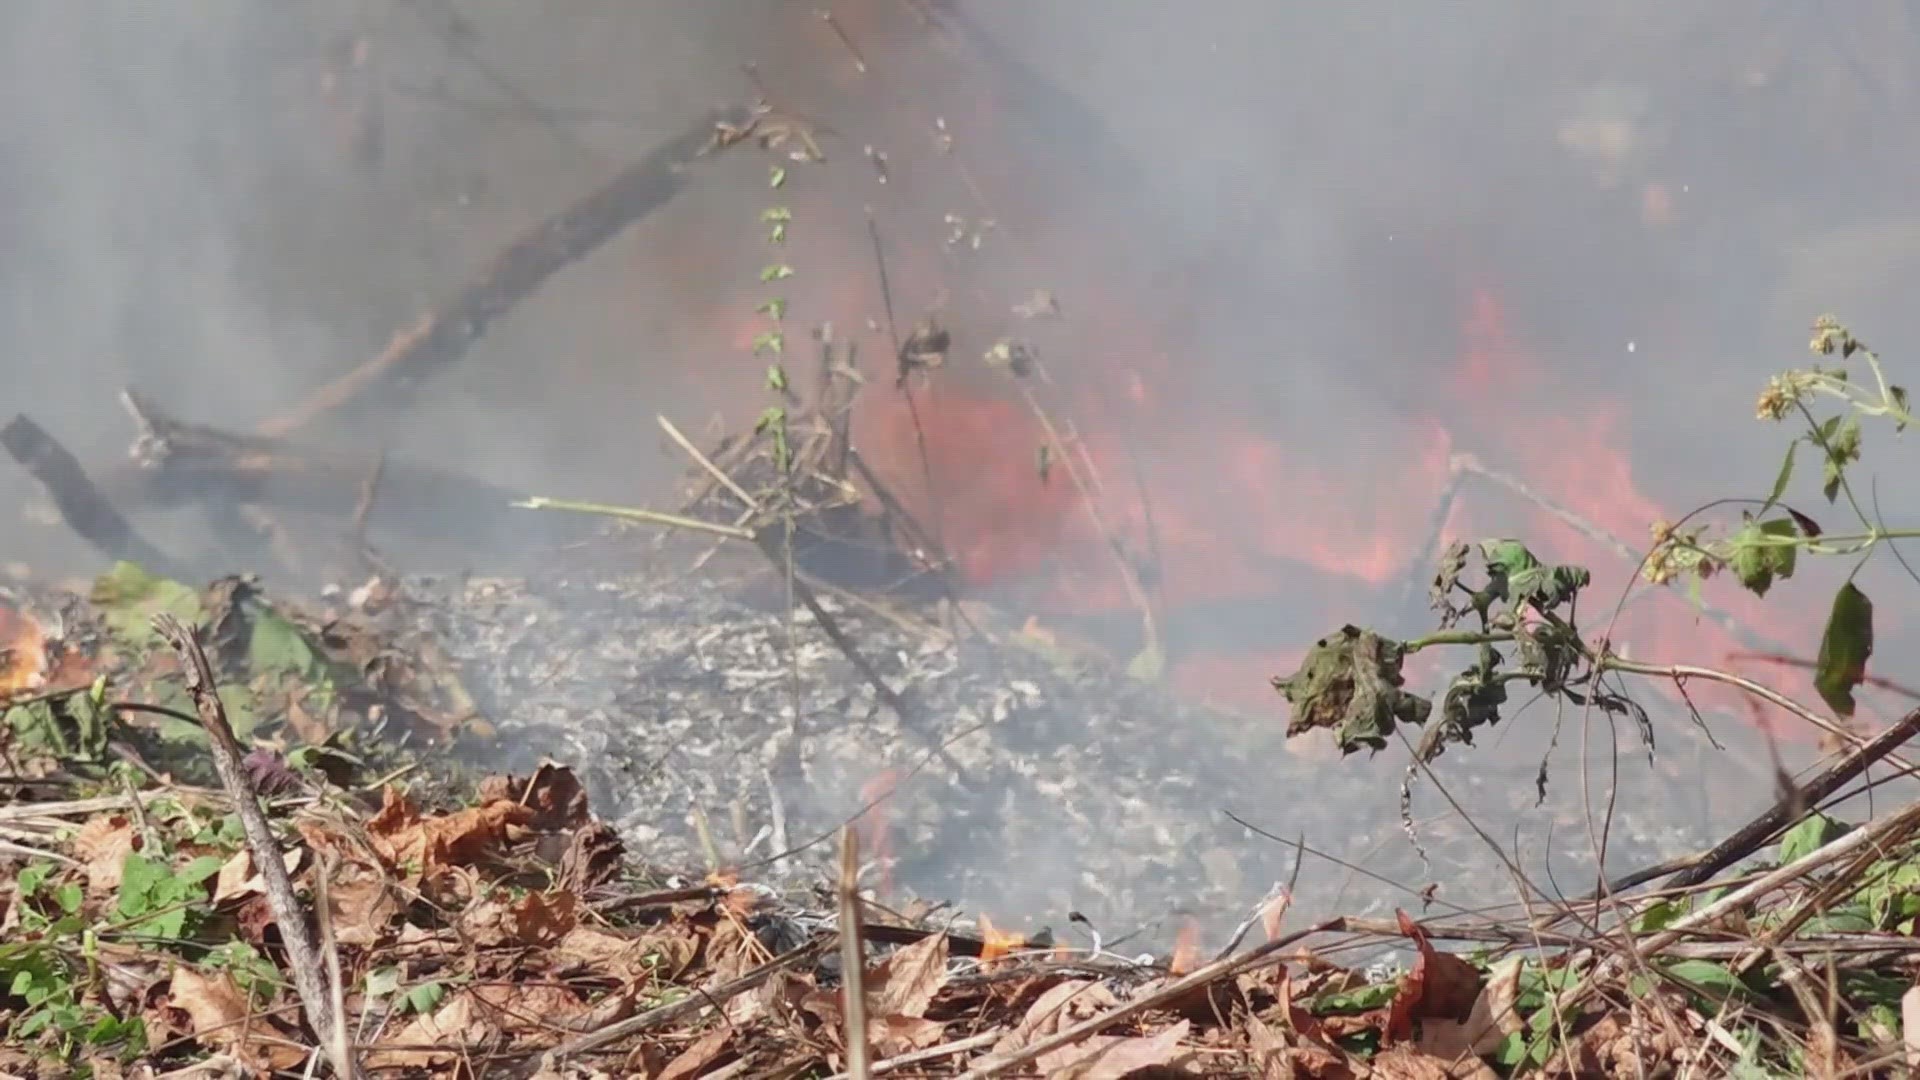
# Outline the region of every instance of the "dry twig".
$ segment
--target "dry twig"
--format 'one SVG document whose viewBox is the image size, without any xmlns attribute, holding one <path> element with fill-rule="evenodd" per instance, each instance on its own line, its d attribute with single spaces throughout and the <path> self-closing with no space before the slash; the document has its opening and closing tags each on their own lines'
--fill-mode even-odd
<svg viewBox="0 0 1920 1080">
<path fill-rule="evenodd" d="M 295 987 L 312 1031 L 322 1040 L 337 1076 L 358 1077 L 356 1061 L 334 1056 L 347 1037 L 340 1026 L 344 1018 L 334 1012 L 328 981 L 303 908 L 296 895 L 286 869 L 285 855 L 273 834 L 243 761 L 244 755 L 219 699 L 210 663 L 193 630 L 171 614 L 155 615 L 152 627 L 178 656 L 187 688 L 209 740 L 215 768 L 234 805 L 252 858 L 265 886 L 267 901 L 283 937 Z"/>
</svg>

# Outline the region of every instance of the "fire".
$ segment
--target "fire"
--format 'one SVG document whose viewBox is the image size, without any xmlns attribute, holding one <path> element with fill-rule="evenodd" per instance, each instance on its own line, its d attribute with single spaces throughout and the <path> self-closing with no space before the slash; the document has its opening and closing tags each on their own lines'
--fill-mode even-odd
<svg viewBox="0 0 1920 1080">
<path fill-rule="evenodd" d="M 47 684 L 49 658 L 43 631 L 32 617 L 11 607 L 0 605 L 0 699 L 39 690 Z"/>
</svg>

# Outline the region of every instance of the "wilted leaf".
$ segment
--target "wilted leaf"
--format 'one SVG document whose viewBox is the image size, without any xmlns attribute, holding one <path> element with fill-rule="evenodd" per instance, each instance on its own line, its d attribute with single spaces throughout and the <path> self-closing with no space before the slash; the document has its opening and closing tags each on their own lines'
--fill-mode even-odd
<svg viewBox="0 0 1920 1080">
<path fill-rule="evenodd" d="M 1397 722 L 1424 723 L 1431 711 L 1431 701 L 1403 690 L 1404 649 L 1401 643 L 1349 625 L 1313 644 L 1293 676 L 1273 679 L 1273 684 L 1294 708 L 1286 733 L 1290 737 L 1318 728 L 1332 730 L 1344 754 L 1366 747 L 1383 750 Z"/>
<path fill-rule="evenodd" d="M 949 942 L 946 933 L 938 933 L 904 946 L 887 957 L 867 978 L 866 990 L 870 1016 L 921 1017 L 948 979 Z"/>
<path fill-rule="evenodd" d="M 870 1016 L 868 1023 L 868 1039 L 874 1053 L 883 1058 L 892 1057 L 938 1044 L 945 1036 L 945 1025 L 922 1017 L 892 1016 Z"/>
<path fill-rule="evenodd" d="M 1823 700 L 1838 716 L 1851 717 L 1855 711 L 1854 689 L 1865 679 L 1866 664 L 1873 651 L 1873 606 L 1869 598 L 1849 580 L 1837 592 L 1819 649 L 1815 685 Z"/>
<path fill-rule="evenodd" d="M 264 879 L 258 872 L 249 849 L 243 847 L 221 865 L 216 875 L 212 901 L 216 904 L 253 895 L 263 895 L 265 891 Z M 296 847 L 282 853 L 283 865 L 290 876 L 304 863 L 306 853 L 304 849 Z"/>
<path fill-rule="evenodd" d="M 1116 1080 L 1138 1070 L 1165 1066 L 1180 1053 L 1180 1045 L 1190 1030 L 1190 1022 L 1183 1020 L 1147 1037 L 1094 1036 L 1084 1041 L 1042 1055 L 1034 1062 L 1043 1075 L 1058 1080 Z"/>
<path fill-rule="evenodd" d="M 115 638 L 132 647 L 146 649 L 160 640 L 150 623 L 154 615 L 170 613 L 187 625 L 194 625 L 203 614 L 200 598 L 194 590 L 180 583 L 153 576 L 136 564 L 120 561 L 95 581 L 91 594 L 91 601 L 101 609 L 104 621 Z"/>
</svg>

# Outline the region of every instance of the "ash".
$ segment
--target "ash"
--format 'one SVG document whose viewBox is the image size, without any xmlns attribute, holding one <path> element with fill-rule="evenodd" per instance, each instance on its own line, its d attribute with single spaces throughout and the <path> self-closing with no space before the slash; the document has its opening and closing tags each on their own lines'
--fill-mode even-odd
<svg viewBox="0 0 1920 1080">
<path fill-rule="evenodd" d="M 1422 885 L 1440 881 L 1438 912 L 1514 899 L 1510 878 L 1485 844 L 1440 800 L 1420 836 L 1431 862 L 1424 865 L 1399 826 L 1400 756 L 1313 761 L 1288 750 L 1282 702 L 1268 718 L 1234 716 L 1193 706 L 1089 658 L 1071 662 L 1018 647 L 952 644 L 823 596 L 822 603 L 914 713 L 918 726 L 904 725 L 807 614 L 755 610 L 698 577 L 633 575 L 603 580 L 409 578 L 406 591 L 499 732 L 482 765 L 526 772 L 548 757 L 574 767 L 587 782 L 597 812 L 620 828 L 633 854 L 660 877 L 733 866 L 757 881 L 799 887 L 831 880 L 837 827 L 880 797 L 860 822 L 883 899 L 943 901 L 1015 925 L 1022 918 L 1061 930 L 1077 911 L 1108 937 L 1136 931 L 1161 942 L 1188 919 L 1222 937 L 1274 886 L 1294 876 L 1295 849 L 1233 823 L 1227 812 L 1352 865 L 1308 855 L 1295 884 L 1295 913 L 1418 911 Z M 1571 780 L 1564 797 L 1534 809 L 1532 771 L 1490 768 L 1470 748 L 1449 759 L 1470 815 L 1508 843 L 1519 821 L 1536 841 L 1526 862 L 1549 858 L 1570 893 L 1592 881 L 1563 875 L 1590 862 Z M 1676 826 L 1671 795 L 1687 786 L 1654 770 L 1627 776 L 1607 865 L 1614 870 L 1706 845 L 1708 821 Z"/>
</svg>

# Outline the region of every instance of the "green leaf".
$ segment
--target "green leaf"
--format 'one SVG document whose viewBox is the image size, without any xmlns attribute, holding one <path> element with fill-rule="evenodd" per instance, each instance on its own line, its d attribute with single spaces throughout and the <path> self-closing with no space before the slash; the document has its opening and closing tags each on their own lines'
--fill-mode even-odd
<svg viewBox="0 0 1920 1080">
<path fill-rule="evenodd" d="M 1669 898 L 1659 900 L 1649 906 L 1635 922 L 1636 929 L 1642 933 L 1656 933 L 1691 911 L 1691 903 L 1685 898 Z"/>
<path fill-rule="evenodd" d="M 318 680 L 326 675 L 326 661 L 294 623 L 270 608 L 262 606 L 253 617 L 248 648 L 248 659 L 252 674 L 291 678 L 303 682 Z"/>
<path fill-rule="evenodd" d="M 787 178 L 787 170 L 781 166 L 775 165 L 770 168 L 769 184 L 770 188 L 778 189 L 783 186 Z"/>
<path fill-rule="evenodd" d="M 1799 444 L 1797 439 L 1788 444 L 1785 456 L 1769 495 L 1760 513 L 1763 513 L 1777 503 L 1786 490 L 1792 477 L 1795 461 L 1795 453 Z"/>
<path fill-rule="evenodd" d="M 785 264 L 771 264 L 762 268 L 760 272 L 760 280 L 767 283 L 792 277 L 795 272 L 792 267 Z"/>
<path fill-rule="evenodd" d="M 776 392 L 785 392 L 788 387 L 787 375 L 779 364 L 768 366 L 766 374 L 766 384 L 767 388 Z"/>
<path fill-rule="evenodd" d="M 1727 966 L 1711 961 L 1699 959 L 1682 959 L 1666 965 L 1666 971 L 1671 975 L 1693 985 L 1699 992 L 1713 1000 L 1719 1001 L 1746 992 L 1746 988 Z"/>
<path fill-rule="evenodd" d="M 1821 812 L 1816 812 L 1796 824 L 1783 835 L 1778 847 L 1779 863 L 1784 866 L 1793 863 L 1824 846 L 1849 831 L 1848 826 Z"/>
<path fill-rule="evenodd" d="M 173 878 L 183 893 L 192 886 L 202 883 L 218 874 L 223 864 L 223 860 L 214 856 L 201 856 L 192 860 L 173 874 Z"/>
<path fill-rule="evenodd" d="M 150 648 L 160 640 L 150 625 L 152 617 L 165 611 L 191 626 L 204 616 L 199 596 L 195 591 L 177 582 L 153 576 L 137 565 L 122 560 L 93 583 L 91 601 L 101 609 L 109 631 L 124 644 L 141 649 Z"/>
<path fill-rule="evenodd" d="M 1903 386 L 1893 385 L 1888 387 L 1888 396 L 1894 406 L 1903 414 L 1910 414 L 1907 391 Z M 1902 419 L 1896 419 L 1896 432 L 1904 431 L 1906 420 Z"/>
<path fill-rule="evenodd" d="M 1860 458 L 1861 429 L 1857 416 L 1849 415 L 1844 418 L 1834 417 L 1821 427 L 1826 455 L 1823 493 L 1830 503 L 1835 501 L 1847 464 Z"/>
<path fill-rule="evenodd" d="M 1585 568 L 1563 565 L 1545 566 L 1523 545 L 1513 539 L 1482 540 L 1480 550 L 1491 580 L 1490 589 L 1517 604 L 1530 603 L 1542 612 L 1570 602 L 1590 582 L 1590 574 Z"/>
<path fill-rule="evenodd" d="M 1307 1010 L 1317 1015 L 1333 1013 L 1356 1013 L 1369 1011 L 1390 1004 L 1398 992 L 1398 984 L 1393 981 L 1368 985 L 1346 991 L 1320 995 L 1312 1000 Z"/>
<path fill-rule="evenodd" d="M 764 208 L 760 216 L 760 222 L 768 224 L 787 222 L 793 220 L 790 208 L 783 206 Z"/>
<path fill-rule="evenodd" d="M 1794 572 L 1797 553 L 1797 546 L 1770 542 L 1777 540 L 1798 538 L 1799 531 L 1793 519 L 1785 516 L 1760 523 L 1749 518 L 1731 540 L 1732 546 L 1729 566 L 1743 586 L 1763 598 L 1776 579 L 1790 578 Z"/>
<path fill-rule="evenodd" d="M 787 301 L 783 298 L 773 298 L 762 303 L 755 309 L 758 313 L 767 315 L 777 322 L 783 319 L 787 309 Z"/>
<path fill-rule="evenodd" d="M 1867 596 L 1849 580 L 1837 592 L 1819 649 L 1815 685 L 1823 700 L 1840 717 L 1851 717 L 1855 711 L 1854 689 L 1864 680 L 1866 664 L 1873 651 L 1873 606 Z"/>
<path fill-rule="evenodd" d="M 432 1012 L 444 998 L 446 994 L 445 986 L 436 981 L 422 984 L 407 990 L 404 999 L 414 1013 L 425 1014 Z"/>
<path fill-rule="evenodd" d="M 752 349 L 754 355 L 770 354 L 776 356 L 782 355 L 784 351 L 784 335 L 780 330 L 760 332 L 754 339 Z"/>
</svg>

